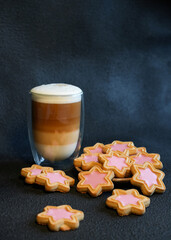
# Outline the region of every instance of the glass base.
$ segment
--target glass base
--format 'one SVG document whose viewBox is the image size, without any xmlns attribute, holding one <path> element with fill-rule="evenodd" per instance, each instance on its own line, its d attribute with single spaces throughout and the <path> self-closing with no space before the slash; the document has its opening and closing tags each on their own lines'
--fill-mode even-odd
<svg viewBox="0 0 171 240">
<path fill-rule="evenodd" d="M 38 163 L 36 164 L 43 166 L 52 167 L 56 170 L 70 170 L 74 167 L 73 163 L 73 159 L 71 159 L 71 158 L 59 161 L 51 161 L 47 160 L 42 157 L 41 157 Z"/>
</svg>

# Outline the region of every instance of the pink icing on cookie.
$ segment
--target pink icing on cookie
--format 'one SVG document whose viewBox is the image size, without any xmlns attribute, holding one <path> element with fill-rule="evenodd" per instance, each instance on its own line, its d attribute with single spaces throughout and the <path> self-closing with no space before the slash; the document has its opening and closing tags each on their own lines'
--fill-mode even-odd
<svg viewBox="0 0 171 240">
<path fill-rule="evenodd" d="M 85 179 L 86 180 L 82 183 L 85 185 L 88 184 L 92 186 L 94 188 L 96 188 L 99 184 L 103 184 L 108 182 L 105 180 L 105 176 L 108 174 L 104 174 L 97 171 L 94 171 L 89 174 L 84 175 Z"/>
<path fill-rule="evenodd" d="M 63 208 L 59 209 L 61 208 L 55 209 L 56 208 L 51 208 L 47 211 L 46 215 L 51 216 L 52 216 L 55 221 L 60 220 L 58 219 L 68 218 L 66 219 L 71 219 L 71 217 L 74 213 L 69 212 L 65 209 Z"/>
<path fill-rule="evenodd" d="M 65 184 L 65 180 L 68 180 L 66 178 L 61 175 L 62 174 L 55 172 L 57 173 L 47 173 L 45 177 L 49 179 L 50 181 L 50 183 L 54 183 L 58 182 L 64 184 Z"/>
<path fill-rule="evenodd" d="M 113 144 L 115 145 L 111 145 L 111 149 L 114 151 L 119 151 L 123 152 L 124 150 L 129 148 L 127 144 Z"/>
<path fill-rule="evenodd" d="M 152 172 L 149 168 L 145 168 L 147 169 L 139 169 L 140 173 L 139 179 L 146 181 L 144 182 L 149 186 L 147 187 L 151 187 L 153 184 L 157 184 L 158 186 L 157 178 L 156 174 Z"/>
<path fill-rule="evenodd" d="M 83 159 L 84 159 L 86 163 L 91 162 L 98 162 L 98 156 L 94 155 L 85 155 Z"/>
<path fill-rule="evenodd" d="M 102 148 L 101 147 L 98 147 L 89 151 L 92 153 L 102 153 Z"/>
<path fill-rule="evenodd" d="M 143 156 L 142 154 L 136 157 L 134 157 L 136 165 L 137 164 L 144 164 L 145 162 L 149 162 L 153 163 L 153 161 L 151 157 L 149 157 Z"/>
<path fill-rule="evenodd" d="M 120 170 L 122 170 L 123 167 L 128 167 L 128 166 L 125 162 L 125 158 L 115 157 L 117 156 L 113 156 L 109 158 L 106 159 L 110 160 L 108 162 L 108 166 L 115 166 L 116 167 Z"/>
<path fill-rule="evenodd" d="M 139 200 L 140 199 L 136 197 L 131 194 L 122 194 L 124 195 L 120 195 L 115 198 L 115 200 L 116 200 L 122 203 L 123 207 L 124 206 L 131 204 L 137 205 Z"/>
<path fill-rule="evenodd" d="M 35 168 L 30 170 L 31 171 L 31 175 L 39 175 L 42 171 L 42 169 L 38 169 Z"/>
</svg>

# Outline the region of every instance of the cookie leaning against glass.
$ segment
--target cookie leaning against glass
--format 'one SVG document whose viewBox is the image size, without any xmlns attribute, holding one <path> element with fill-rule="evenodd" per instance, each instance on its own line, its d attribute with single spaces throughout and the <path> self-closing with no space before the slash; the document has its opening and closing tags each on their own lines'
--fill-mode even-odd
<svg viewBox="0 0 171 240">
<path fill-rule="evenodd" d="M 103 148 L 104 148 L 104 144 L 102 143 L 97 143 L 93 146 L 85 147 L 83 150 L 84 153 L 92 154 L 93 153 L 101 154 L 104 153 Z"/>
<path fill-rule="evenodd" d="M 81 154 L 81 156 L 75 159 L 74 160 L 74 166 L 79 170 L 80 168 L 80 172 L 82 170 L 89 170 L 93 167 L 95 166 L 99 166 L 102 167 L 102 165 L 99 161 L 99 155 L 101 154 L 95 153 L 83 153 L 85 154 Z"/>
</svg>

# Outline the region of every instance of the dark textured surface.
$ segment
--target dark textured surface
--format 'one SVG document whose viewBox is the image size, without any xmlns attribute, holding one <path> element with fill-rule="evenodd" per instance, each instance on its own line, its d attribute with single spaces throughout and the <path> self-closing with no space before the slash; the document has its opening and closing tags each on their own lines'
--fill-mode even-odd
<svg viewBox="0 0 171 240">
<path fill-rule="evenodd" d="M 170 184 L 171 156 L 170 152 L 171 138 L 171 86 L 170 82 L 171 68 L 171 33 L 170 4 L 166 1 L 138 1 L 130 0 L 78 1 L 74 0 L 58 1 L 31 0 L 20 1 L 0 0 L 0 143 L 0 199 L 1 203 L 0 226 L 0 239 L 80 239 L 162 239 L 168 239 L 171 225 L 170 190 Z M 111 193 L 106 193 L 98 198 L 93 198 L 76 192 L 75 187 L 68 194 L 54 193 L 45 193 L 41 187 L 26 185 L 19 175 L 20 169 L 33 163 L 27 135 L 26 107 L 27 103 L 27 93 L 33 86 L 54 82 L 64 82 L 77 85 L 83 89 L 85 96 L 86 117 L 85 122 L 85 132 L 83 146 L 91 145 L 98 141 L 108 143 L 116 139 L 123 140 L 133 140 L 137 146 L 146 146 L 148 151 L 160 153 L 166 175 L 165 180 L 167 191 L 163 194 L 154 194 L 151 198 L 151 204 L 144 216 L 118 217 L 115 212 L 105 207 L 105 200 Z M 46 227 L 39 226 L 35 222 L 35 216 L 48 204 L 64 204 L 68 204 L 85 212 L 85 218 L 77 231 L 64 233 L 50 233 Z M 70 175 L 76 176 L 76 172 L 69 172 Z M 128 189 L 130 185 L 124 185 L 123 188 Z M 116 184 L 116 188 L 123 186 Z"/>
<path fill-rule="evenodd" d="M 170 185 L 171 177 L 170 170 L 165 162 L 166 162 L 167 158 L 162 159 L 165 166 L 164 170 L 166 174 L 164 181 L 167 187 L 165 194 L 155 194 L 149 198 L 152 200 L 150 206 L 146 209 L 146 213 L 142 216 L 130 215 L 131 216 L 119 217 L 116 212 L 116 211 L 106 207 L 105 204 L 106 198 L 110 196 L 112 192 L 107 192 L 96 198 L 91 197 L 87 194 L 82 194 L 76 191 L 76 184 L 69 193 L 61 193 L 57 192 L 53 193 L 49 193 L 45 192 L 43 187 L 35 185 L 29 185 L 24 183 L 24 179 L 20 175 L 20 170 L 22 167 L 29 166 L 29 164 L 23 161 L 6 159 L 1 165 L 1 172 L 0 176 L 1 188 L 1 198 L 0 239 L 43 239 L 81 239 L 85 240 L 90 239 L 136 239 L 140 240 L 163 239 L 169 239 L 169 235 L 171 237 L 170 227 L 171 221 L 170 201 L 171 193 Z M 74 208 L 84 211 L 85 219 L 80 222 L 80 226 L 76 231 L 54 233 L 49 231 L 47 226 L 41 226 L 36 223 L 36 217 L 37 213 L 42 212 L 44 207 L 47 205 L 61 205 L 64 204 L 69 204 Z M 120 183 L 115 183 L 115 188 L 127 189 L 132 188 L 131 184 Z M 66 173 L 71 176 L 77 179 L 77 173 L 75 169 Z"/>
</svg>

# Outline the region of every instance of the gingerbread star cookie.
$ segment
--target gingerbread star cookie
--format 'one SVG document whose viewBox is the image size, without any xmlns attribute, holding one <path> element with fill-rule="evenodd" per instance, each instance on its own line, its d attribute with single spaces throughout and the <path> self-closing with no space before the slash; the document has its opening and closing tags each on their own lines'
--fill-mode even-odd
<svg viewBox="0 0 171 240">
<path fill-rule="evenodd" d="M 99 161 L 103 164 L 102 168 L 106 170 L 112 170 L 114 172 L 115 176 L 121 178 L 128 177 L 130 173 L 130 169 L 131 165 L 129 158 L 129 157 L 125 156 L 127 155 L 116 153 L 118 152 L 111 152 L 108 154 L 100 154 L 99 157 Z"/>
<path fill-rule="evenodd" d="M 129 156 L 134 157 L 132 156 L 137 156 L 137 154 L 147 152 L 146 148 L 144 147 L 135 147 L 136 149 L 135 148 L 135 153 L 133 154 L 130 153 Z"/>
<path fill-rule="evenodd" d="M 116 209 L 119 215 L 121 216 L 128 215 L 132 213 L 137 215 L 141 215 L 145 213 L 146 207 L 148 207 L 150 203 L 150 199 L 149 198 L 142 195 L 140 195 L 138 191 L 134 189 L 124 190 L 119 189 L 115 189 L 112 194 L 113 195 L 106 199 L 106 205 L 111 208 Z"/>
<path fill-rule="evenodd" d="M 131 154 L 135 154 L 136 152 L 136 147 L 135 147 L 133 142 L 126 142 L 118 141 L 114 141 L 110 144 L 108 144 L 104 146 L 103 151 L 105 153 L 109 153 L 110 151 L 115 152 L 117 152 L 121 154 L 122 153 L 126 154 L 128 156 Z"/>
<path fill-rule="evenodd" d="M 114 185 L 112 181 L 111 180 L 114 176 L 114 175 L 113 171 L 106 171 L 101 169 L 101 168 L 97 166 L 92 168 L 88 171 L 80 172 L 78 175 L 78 179 L 80 180 L 77 185 L 77 190 L 82 193 L 84 193 L 88 192 L 91 196 L 96 197 L 102 194 L 103 191 L 109 191 L 113 189 L 114 187 Z"/>
<path fill-rule="evenodd" d="M 130 156 L 131 163 L 139 165 L 143 166 L 142 165 L 146 162 L 150 162 L 154 167 L 158 169 L 162 169 L 163 167 L 163 165 L 161 161 L 160 160 L 160 156 L 159 154 L 151 153 L 151 154 L 144 152 L 140 153 L 139 153 L 135 156 Z"/>
<path fill-rule="evenodd" d="M 99 154 L 104 152 L 103 151 L 104 144 L 100 143 L 96 143 L 94 146 L 86 147 L 83 149 L 84 152 L 90 154 L 95 153 Z"/>
<path fill-rule="evenodd" d="M 48 191 L 52 191 L 69 192 L 70 190 L 70 186 L 73 186 L 75 182 L 75 180 L 74 179 L 66 175 L 64 171 L 58 170 L 52 172 L 46 171 L 42 171 L 44 172 L 36 177 L 36 182 L 37 184 L 45 186 L 45 190 Z"/>
<path fill-rule="evenodd" d="M 99 161 L 99 156 L 98 158 L 99 154 L 97 153 L 86 153 L 88 154 L 83 154 L 78 158 L 74 159 L 74 166 L 76 167 L 80 167 L 84 170 L 88 170 L 92 168 L 94 166 L 102 166 L 102 165 Z"/>
<path fill-rule="evenodd" d="M 131 181 L 131 184 L 136 186 L 140 187 L 143 194 L 149 196 L 153 194 L 155 192 L 162 193 L 164 192 L 166 188 L 162 180 L 163 180 L 164 176 L 165 176 L 164 172 L 161 171 L 155 168 L 151 163 L 147 162 L 145 162 L 143 166 L 134 164 L 131 167 L 131 171 L 133 175 L 133 176 L 130 181 Z"/>
<path fill-rule="evenodd" d="M 24 178 L 25 176 L 25 182 L 29 184 L 31 184 L 35 183 L 35 180 L 38 174 L 39 175 L 43 170 L 52 171 L 53 171 L 53 168 L 49 167 L 43 167 L 35 164 L 30 167 L 28 168 L 22 168 L 21 170 L 21 174 Z"/>
<path fill-rule="evenodd" d="M 48 225 L 49 229 L 53 231 L 57 231 L 62 230 L 62 231 L 73 230 L 79 227 L 79 221 L 83 220 L 84 218 L 84 214 L 83 212 L 78 210 L 72 209 L 72 207 L 68 205 L 62 205 L 60 206 L 47 206 L 45 207 L 43 212 L 39 213 L 37 216 L 37 223 L 43 225 Z"/>
</svg>

